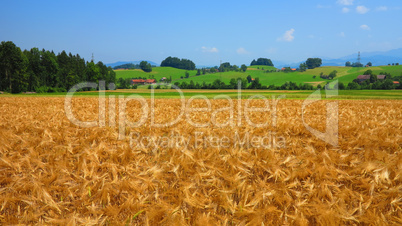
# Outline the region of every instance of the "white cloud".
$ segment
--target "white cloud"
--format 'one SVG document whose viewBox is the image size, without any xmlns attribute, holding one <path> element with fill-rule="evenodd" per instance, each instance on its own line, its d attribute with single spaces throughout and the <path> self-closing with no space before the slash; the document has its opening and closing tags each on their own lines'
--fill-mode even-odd
<svg viewBox="0 0 402 226">
<path fill-rule="evenodd" d="M 371 30 L 371 28 L 367 25 L 363 24 L 365 25 L 361 25 L 360 28 L 363 30 Z"/>
<path fill-rule="evenodd" d="M 370 10 L 364 6 L 357 6 L 356 9 L 357 13 L 362 14 L 364 14 L 368 12 Z"/>
<path fill-rule="evenodd" d="M 349 8 L 345 7 L 342 9 L 343 14 L 344 13 L 347 13 L 351 10 Z"/>
<path fill-rule="evenodd" d="M 346 37 L 345 33 L 344 32 L 340 32 L 339 35 L 341 37 Z"/>
<path fill-rule="evenodd" d="M 354 0 L 338 0 L 337 3 L 341 5 L 353 5 Z"/>
<path fill-rule="evenodd" d="M 217 53 L 218 51 L 218 49 L 214 47 L 210 48 L 212 47 L 208 47 L 202 46 L 204 47 L 201 47 L 202 52 Z"/>
<path fill-rule="evenodd" d="M 295 28 L 294 30 L 293 28 L 285 32 L 285 34 L 281 37 L 276 40 L 281 41 L 285 41 L 289 42 L 293 41 L 295 37 L 294 37 L 293 33 L 295 32 Z"/>
<path fill-rule="evenodd" d="M 245 54 L 249 54 L 249 53 L 245 48 L 241 47 L 236 50 L 237 53 L 242 55 Z"/>
<path fill-rule="evenodd" d="M 377 7 L 376 10 L 377 11 L 387 11 L 388 9 L 388 7 L 384 6 L 379 6 L 381 7 Z"/>
</svg>

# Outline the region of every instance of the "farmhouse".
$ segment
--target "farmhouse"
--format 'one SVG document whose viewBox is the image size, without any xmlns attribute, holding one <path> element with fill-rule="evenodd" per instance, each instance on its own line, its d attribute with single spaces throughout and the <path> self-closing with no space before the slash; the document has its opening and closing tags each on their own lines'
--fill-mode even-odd
<svg viewBox="0 0 402 226">
<path fill-rule="evenodd" d="M 137 84 L 145 85 L 143 84 L 145 84 L 145 80 L 143 79 L 132 79 L 131 81 L 132 85 Z"/>
<path fill-rule="evenodd" d="M 297 71 L 297 69 L 296 68 L 292 68 L 289 70 L 293 71 Z M 281 70 L 284 71 L 288 68 L 283 67 Z"/>
<path fill-rule="evenodd" d="M 156 80 L 154 79 L 145 79 L 147 80 L 141 79 L 132 79 L 131 81 L 132 85 L 137 84 L 137 85 L 152 84 L 156 83 Z"/>
<path fill-rule="evenodd" d="M 377 79 L 380 80 L 385 80 L 386 79 L 386 75 L 377 75 Z"/>
<path fill-rule="evenodd" d="M 145 83 L 148 84 L 152 84 L 156 83 L 156 80 L 154 79 L 146 79 Z"/>
<path fill-rule="evenodd" d="M 360 83 L 370 79 L 370 75 L 359 75 L 357 78 L 358 82 Z"/>
<path fill-rule="evenodd" d="M 360 83 L 370 79 L 370 75 L 359 75 L 357 78 L 358 82 Z M 380 80 L 384 80 L 386 79 L 386 75 L 377 75 L 377 79 Z"/>
<path fill-rule="evenodd" d="M 399 81 L 393 81 L 393 84 L 399 85 L 400 84 Z"/>
</svg>

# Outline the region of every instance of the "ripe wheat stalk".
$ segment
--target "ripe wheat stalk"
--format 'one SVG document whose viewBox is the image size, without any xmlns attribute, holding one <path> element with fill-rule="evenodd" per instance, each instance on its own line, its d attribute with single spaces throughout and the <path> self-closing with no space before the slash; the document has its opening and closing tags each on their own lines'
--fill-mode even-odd
<svg viewBox="0 0 402 226">
<path fill-rule="evenodd" d="M 312 136 L 304 127 L 301 120 L 301 100 L 281 100 L 278 105 L 276 125 L 270 125 L 268 129 L 286 138 L 286 147 L 269 149 L 236 147 L 222 148 L 196 146 L 158 148 L 134 148 L 130 146 L 128 139 L 118 140 L 118 129 L 113 127 L 81 128 L 72 124 L 64 115 L 64 98 L 11 98 L 0 98 L 0 223 L 5 224 L 79 224 L 94 225 L 137 224 L 156 225 L 160 224 L 189 225 L 262 225 L 294 224 L 299 225 L 380 224 L 402 224 L 402 102 L 389 100 L 339 101 L 339 147 L 334 147 Z M 245 123 L 240 126 L 194 128 L 184 121 L 167 128 L 152 128 L 148 120 L 142 127 L 130 129 L 144 136 L 161 137 L 173 131 L 184 136 L 193 137 L 195 132 L 211 135 L 232 137 L 235 132 L 263 135 L 267 128 L 255 128 Z M 97 98 L 73 98 L 74 112 L 80 120 L 98 120 Z M 156 122 L 161 123 L 172 120 L 180 113 L 180 100 L 156 100 Z M 309 126 L 325 131 L 325 100 L 312 106 L 304 112 Z M 130 102 L 127 108 L 128 120 L 135 121 L 141 116 L 141 110 L 137 102 Z M 188 116 L 195 122 L 208 122 L 212 116 L 207 112 L 193 112 Z M 272 115 L 264 113 L 251 113 L 250 118 L 256 122 L 272 119 Z M 227 111 L 216 114 L 216 120 L 222 122 L 231 117 L 237 118 L 237 113 L 231 116 Z M 228 105 L 226 100 L 211 100 L 213 109 Z M 205 107 L 205 101 L 193 101 L 194 107 Z M 263 103 L 256 99 L 252 104 L 261 107 Z"/>
</svg>

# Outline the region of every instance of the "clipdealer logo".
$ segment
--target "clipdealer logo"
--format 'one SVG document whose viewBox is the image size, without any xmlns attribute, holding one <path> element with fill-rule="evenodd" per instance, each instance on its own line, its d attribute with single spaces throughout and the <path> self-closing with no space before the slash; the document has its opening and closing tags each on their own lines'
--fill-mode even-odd
<svg viewBox="0 0 402 226">
<path fill-rule="evenodd" d="M 128 96 L 120 95 L 110 95 L 106 98 L 104 81 L 100 81 L 99 84 L 91 82 L 79 83 L 70 89 L 65 98 L 65 112 L 66 116 L 73 124 L 83 128 L 100 127 L 118 127 L 118 139 L 122 140 L 126 139 L 126 128 L 140 128 L 150 119 L 149 127 L 156 128 L 166 128 L 174 125 L 180 122 L 184 119 L 190 125 L 196 128 L 216 127 L 219 128 L 232 127 L 237 126 L 239 129 L 243 123 L 242 117 L 249 126 L 256 128 L 263 128 L 269 126 L 276 127 L 277 119 L 277 108 L 278 102 L 287 96 L 281 95 L 278 97 L 272 96 L 271 102 L 264 95 L 254 95 L 245 100 L 244 107 L 242 104 L 242 98 L 241 81 L 238 82 L 237 97 L 236 101 L 238 102 L 236 109 L 232 98 L 227 95 L 217 95 L 212 99 L 223 99 L 227 100 L 230 106 L 216 109 L 212 109 L 211 100 L 204 95 L 197 95 L 193 96 L 186 101 L 183 93 L 177 86 L 171 85 L 178 93 L 180 97 L 180 114 L 173 120 L 163 124 L 155 122 L 155 90 L 151 89 L 150 107 L 147 101 L 143 96 L 136 94 L 132 94 Z M 137 147 L 143 148 L 172 146 L 172 143 L 179 146 L 188 143 L 193 140 L 193 145 L 208 145 L 212 147 L 226 147 L 227 142 L 233 146 L 241 144 L 238 131 L 231 138 L 223 137 L 204 137 L 200 140 L 200 134 L 194 135 L 193 138 L 181 136 L 179 140 L 172 140 L 172 137 L 161 137 L 141 136 L 141 134 L 130 132 L 130 143 L 134 145 L 133 140 L 137 141 Z M 302 120 L 303 124 L 308 131 L 318 138 L 334 146 L 338 146 L 338 102 L 331 102 L 327 103 L 326 127 L 326 132 L 323 133 L 310 127 L 305 121 L 304 110 L 311 104 L 317 101 L 321 100 L 320 90 L 316 90 L 302 103 Z M 72 99 L 75 93 L 84 88 L 99 89 L 99 99 L 98 120 L 92 121 L 81 121 L 73 114 Z M 266 136 L 260 137 L 254 137 L 249 134 L 245 135 L 247 147 L 261 147 L 265 148 L 280 147 L 284 147 L 285 141 L 284 137 L 279 137 L 280 142 L 275 143 L 277 137 L 275 132 L 267 131 Z M 127 119 L 126 110 L 128 101 L 137 101 L 141 106 L 141 116 L 139 120 L 134 122 Z M 264 123 L 254 123 L 250 118 L 250 112 L 269 112 L 271 115 L 271 124 L 268 120 Z M 192 112 L 211 112 L 211 118 L 209 122 L 205 123 L 199 123 L 195 122 L 189 117 Z M 338 94 L 338 89 L 331 89 L 328 87 L 336 87 L 337 81 L 336 81 L 325 86 L 326 98 L 336 97 Z M 217 114 L 225 111 L 229 112 L 230 116 L 224 123 L 217 121 Z M 200 108 L 191 107 L 191 103 L 196 99 L 205 101 L 208 107 Z M 250 102 L 256 99 L 264 101 L 264 107 L 250 107 Z M 114 90 L 114 84 L 112 83 L 107 86 Z M 116 99 L 118 102 L 118 112 L 116 112 Z M 106 101 L 108 101 L 108 109 L 106 109 Z M 233 117 L 236 110 L 237 118 Z M 108 111 L 108 120 L 106 117 L 106 111 Z M 115 122 L 118 117 L 118 123 Z"/>
<path fill-rule="evenodd" d="M 304 113 L 307 106 L 313 103 L 321 100 L 321 90 L 319 89 L 309 95 L 307 99 L 303 102 L 302 107 L 302 121 L 305 128 L 316 137 L 320 139 L 333 146 L 338 146 L 339 134 L 339 104 L 337 100 L 330 102 L 326 103 L 326 132 L 321 132 L 309 126 L 305 121 L 305 117 Z M 338 95 L 338 79 L 336 81 L 329 83 L 325 86 L 325 92 L 326 98 L 336 98 Z"/>
<path fill-rule="evenodd" d="M 286 140 L 284 136 L 279 136 L 274 132 L 270 132 L 257 136 L 248 132 L 242 133 L 238 131 L 235 131 L 233 136 L 221 136 L 207 135 L 201 131 L 196 131 L 193 133 L 184 135 L 172 130 L 170 134 L 159 136 L 153 136 L 149 135 L 145 136 L 137 132 L 130 132 L 130 147 L 136 150 L 148 150 L 155 151 L 160 149 L 175 148 L 190 148 L 199 149 L 214 148 L 219 149 L 236 148 L 238 147 L 244 149 L 254 148 L 263 149 L 278 149 L 286 147 Z"/>
</svg>

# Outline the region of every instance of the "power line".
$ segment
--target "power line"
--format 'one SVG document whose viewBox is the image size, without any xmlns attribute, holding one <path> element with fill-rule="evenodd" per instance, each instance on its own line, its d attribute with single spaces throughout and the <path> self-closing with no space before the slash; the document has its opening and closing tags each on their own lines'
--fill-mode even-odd
<svg viewBox="0 0 402 226">
<path fill-rule="evenodd" d="M 360 63 L 361 61 L 360 51 L 359 50 L 358 55 L 357 62 Z"/>
</svg>

